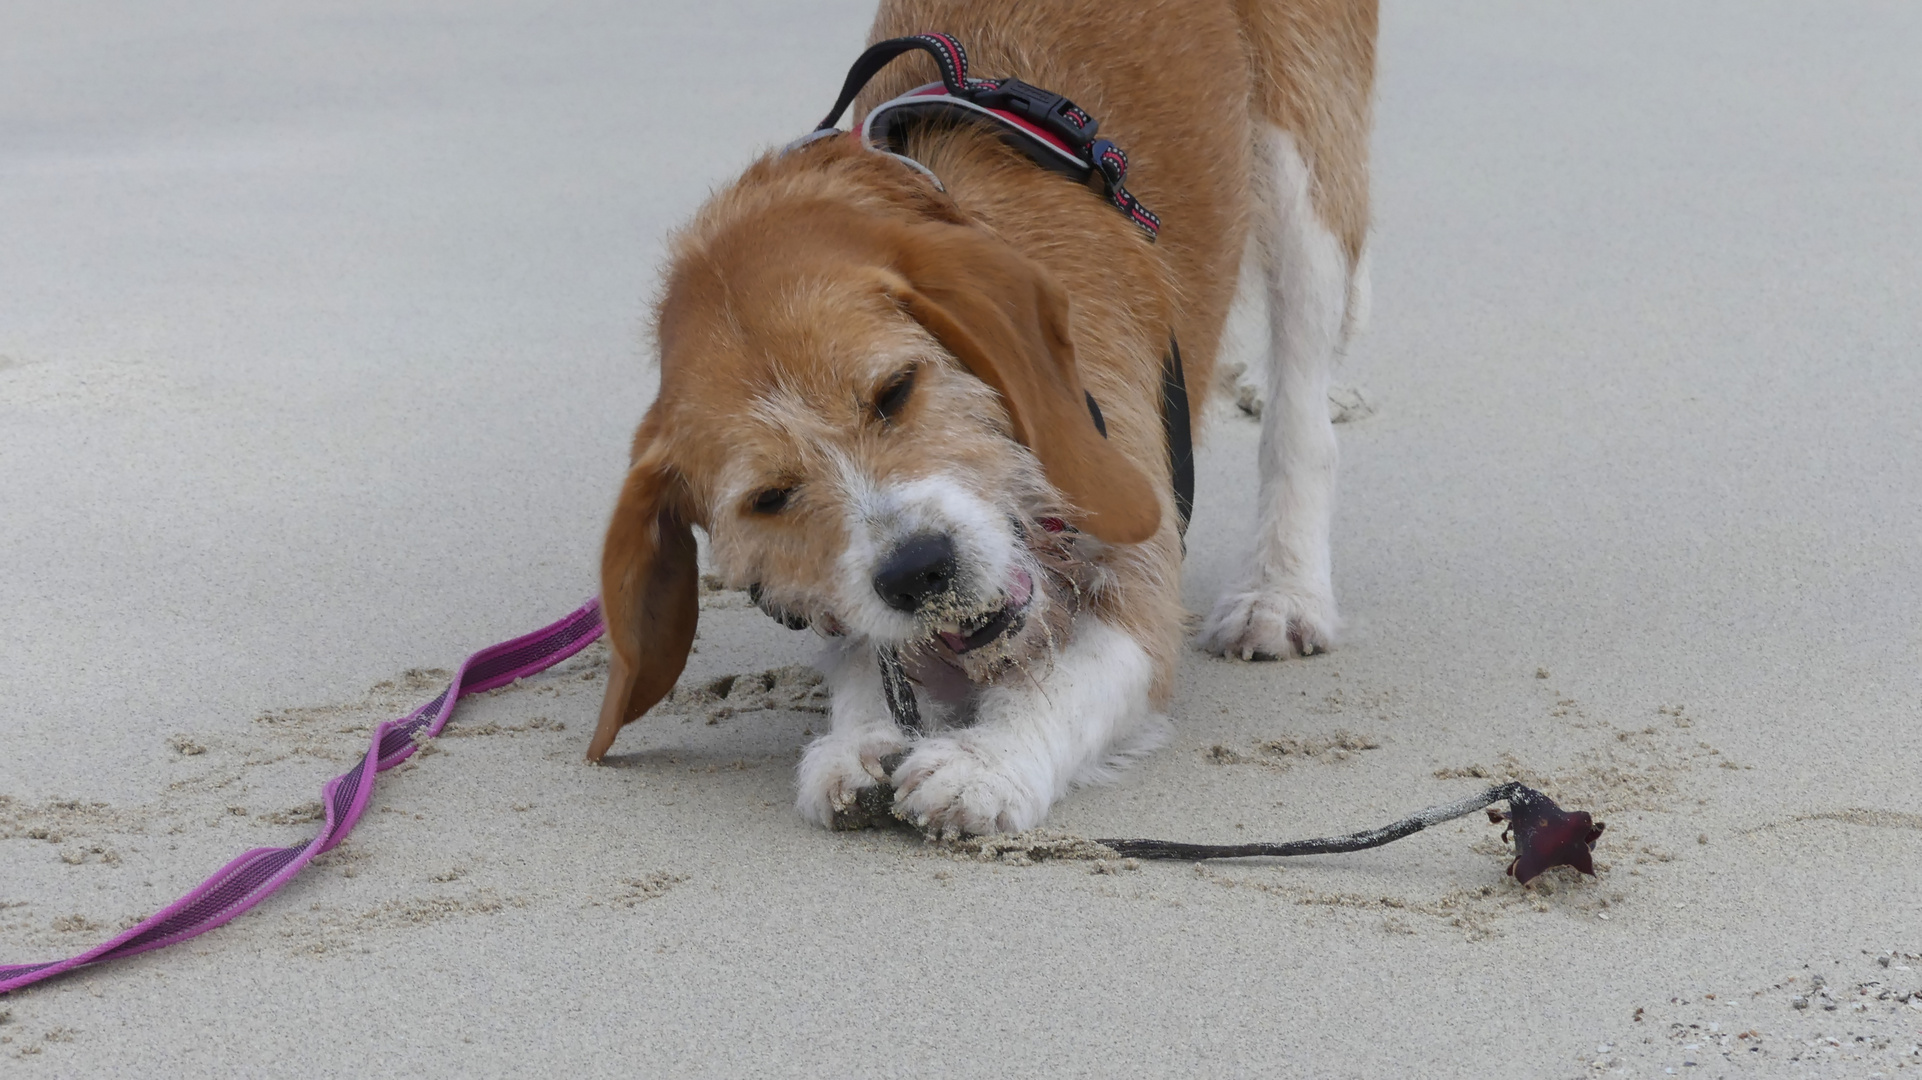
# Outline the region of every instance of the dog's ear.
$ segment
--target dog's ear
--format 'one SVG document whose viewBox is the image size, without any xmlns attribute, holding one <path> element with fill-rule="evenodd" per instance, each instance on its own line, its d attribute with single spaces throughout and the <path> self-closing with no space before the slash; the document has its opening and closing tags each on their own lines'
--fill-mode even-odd
<svg viewBox="0 0 1922 1080">
<path fill-rule="evenodd" d="M 682 672 L 693 641 L 698 615 L 697 547 L 687 516 L 685 486 L 672 467 L 644 453 L 628 473 L 606 537 L 602 562 L 602 614 L 610 646 L 608 678 L 598 724 L 586 756 L 589 761 L 600 761 L 621 729 L 669 693 Z"/>
<path fill-rule="evenodd" d="M 1152 536 L 1160 524 L 1160 505 L 1146 476 L 1110 442 L 1098 402 L 1082 386 L 1068 327 L 1066 294 L 1045 270 L 1001 240 L 971 226 L 928 224 L 914 227 L 895 251 L 893 267 L 907 282 L 890 285 L 896 300 L 969 370 L 1000 393 L 1012 416 L 1015 438 L 1035 453 L 1049 481 L 1078 509 L 1077 527 L 1111 543 L 1138 543 Z"/>
</svg>

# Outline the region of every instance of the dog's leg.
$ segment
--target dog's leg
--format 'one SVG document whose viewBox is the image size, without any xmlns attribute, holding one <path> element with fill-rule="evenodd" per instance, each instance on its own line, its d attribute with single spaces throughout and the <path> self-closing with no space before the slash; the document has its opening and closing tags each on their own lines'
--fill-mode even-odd
<svg viewBox="0 0 1922 1080">
<path fill-rule="evenodd" d="M 909 756 L 894 773 L 896 815 L 932 832 L 948 835 L 1022 831 L 1040 824 L 1053 804 L 1075 786 L 1102 779 L 1126 759 L 1150 751 L 1165 738 L 1166 721 L 1149 704 L 1154 665 L 1147 651 L 1126 632 L 1089 615 L 1081 619 L 1075 636 L 1038 680 L 1014 677 L 983 692 L 972 727 L 918 740 Z"/>
<path fill-rule="evenodd" d="M 907 751 L 908 741 L 895 722 L 885 701 L 879 669 L 871 647 L 845 644 L 827 668 L 830 688 L 830 731 L 808 745 L 799 766 L 797 808 L 803 817 L 825 827 L 859 827 L 866 824 L 857 805 L 861 791 L 887 780 L 887 770 L 881 759 Z"/>
<path fill-rule="evenodd" d="M 1332 588 L 1329 540 L 1338 454 L 1327 395 L 1333 364 L 1352 325 L 1350 300 L 1367 287 L 1358 282 L 1341 240 L 1323 223 L 1311 199 L 1314 177 L 1291 132 L 1271 128 L 1264 139 L 1260 177 L 1267 185 L 1257 239 L 1269 310 L 1269 367 L 1259 455 L 1260 484 L 1254 558 L 1249 576 L 1223 594 L 1202 627 L 1202 643 L 1212 651 L 1245 659 L 1269 659 L 1311 654 L 1331 647 L 1339 622 Z"/>
</svg>

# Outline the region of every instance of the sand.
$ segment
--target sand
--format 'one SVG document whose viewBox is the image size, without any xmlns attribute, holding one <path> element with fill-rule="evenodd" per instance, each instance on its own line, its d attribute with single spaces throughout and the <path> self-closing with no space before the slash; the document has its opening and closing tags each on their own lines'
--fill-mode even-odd
<svg viewBox="0 0 1922 1080">
<path fill-rule="evenodd" d="M 387 775 L 353 840 L 258 910 L 201 940 L 0 998 L 0 1076 L 213 1076 L 1922 1076 L 1922 304 L 1921 14 L 1909 6 L 1837 4 L 1389 4 L 1375 148 L 1374 323 L 1346 363 L 1336 580 L 1351 628 L 1334 654 L 1277 665 L 1183 657 L 1174 743 L 1114 786 L 1075 794 L 1049 822 L 1059 836 L 1281 839 L 1368 827 L 1514 774 L 1607 821 L 1596 878 L 1513 886 L 1498 828 L 1471 817 L 1357 856 L 1201 867 L 932 849 L 904 832 L 824 833 L 792 812 L 792 767 L 819 715 L 792 677 L 738 703 L 717 681 L 807 663 L 811 646 L 727 593 L 710 594 L 683 707 L 629 728 L 602 769 L 580 763 L 599 697 L 595 655 L 466 707 L 436 752 Z M 221 0 L 181 8 L 16 2 L 0 18 L 0 957 L 64 957 L 172 899 L 243 848 L 308 836 L 320 784 L 347 764 L 371 723 L 410 710 L 467 651 L 549 622 L 588 595 L 628 436 L 652 392 L 643 322 L 667 231 L 756 150 L 801 133 L 827 104 L 866 27 L 867 4 L 257 6 Z M 1256 424 L 1228 405 L 1204 435 L 1186 593 L 1202 610 L 1245 558 Z"/>
</svg>

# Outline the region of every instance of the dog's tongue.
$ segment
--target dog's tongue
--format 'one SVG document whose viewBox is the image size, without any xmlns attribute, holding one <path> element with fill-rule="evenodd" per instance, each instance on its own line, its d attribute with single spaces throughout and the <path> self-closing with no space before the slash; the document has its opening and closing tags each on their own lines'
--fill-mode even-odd
<svg viewBox="0 0 1922 1080">
<path fill-rule="evenodd" d="M 1020 607 L 1026 604 L 1033 594 L 1033 584 L 1031 576 L 1025 570 L 1016 570 L 1014 579 L 1009 591 L 1009 600 L 1001 610 Z M 957 655 L 971 650 L 968 641 L 961 634 L 951 631 L 940 631 L 938 637 Z"/>
</svg>

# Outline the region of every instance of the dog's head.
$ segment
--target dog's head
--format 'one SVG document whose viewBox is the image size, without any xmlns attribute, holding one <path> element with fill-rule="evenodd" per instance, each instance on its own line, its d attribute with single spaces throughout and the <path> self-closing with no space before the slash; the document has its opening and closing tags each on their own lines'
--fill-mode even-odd
<svg viewBox="0 0 1922 1080">
<path fill-rule="evenodd" d="M 887 645 L 934 642 L 973 676 L 966 659 L 1042 623 L 1056 517 L 1101 543 L 1139 543 L 1159 527 L 1159 505 L 1144 474 L 1108 443 L 1098 405 L 1082 386 L 1068 329 L 1066 297 L 1043 269 L 979 226 L 823 196 L 710 209 L 678 242 L 656 324 L 663 382 L 638 432 L 603 554 L 603 601 L 612 654 L 607 692 L 589 759 L 604 754 L 618 730 L 668 693 L 682 670 L 698 617 L 695 526 L 706 530 L 719 574 L 779 617 Z"/>
</svg>

